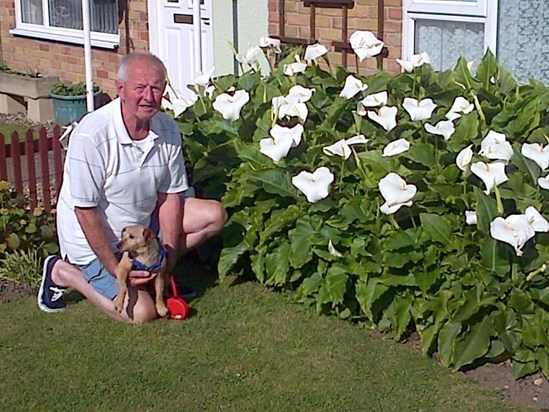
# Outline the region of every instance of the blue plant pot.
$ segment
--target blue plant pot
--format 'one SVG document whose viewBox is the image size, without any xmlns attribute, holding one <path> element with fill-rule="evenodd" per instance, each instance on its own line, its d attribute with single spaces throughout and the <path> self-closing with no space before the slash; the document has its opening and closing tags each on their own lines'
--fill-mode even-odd
<svg viewBox="0 0 549 412">
<path fill-rule="evenodd" d="M 87 103 L 86 96 L 68 96 L 58 95 L 50 92 L 49 94 L 52 99 L 53 103 L 55 122 L 61 126 L 65 126 L 74 122 L 78 122 L 87 112 Z M 98 107 L 99 98 L 101 91 L 94 92 L 94 106 Z"/>
</svg>

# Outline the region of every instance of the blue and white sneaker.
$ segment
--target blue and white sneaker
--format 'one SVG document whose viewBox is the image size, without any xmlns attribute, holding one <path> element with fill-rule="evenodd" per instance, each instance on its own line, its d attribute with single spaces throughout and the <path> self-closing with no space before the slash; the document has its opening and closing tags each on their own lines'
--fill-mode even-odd
<svg viewBox="0 0 549 412">
<path fill-rule="evenodd" d="M 59 312 L 66 309 L 66 304 L 63 299 L 63 295 L 67 289 L 59 286 L 53 282 L 50 275 L 55 264 L 61 257 L 53 255 L 47 257 L 44 264 L 41 283 L 37 299 L 39 308 L 43 311 L 49 313 Z"/>
</svg>

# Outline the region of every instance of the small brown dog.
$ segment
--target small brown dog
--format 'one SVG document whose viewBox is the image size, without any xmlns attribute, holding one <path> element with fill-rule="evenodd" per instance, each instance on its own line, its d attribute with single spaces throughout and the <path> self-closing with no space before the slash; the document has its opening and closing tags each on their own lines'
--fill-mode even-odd
<svg viewBox="0 0 549 412">
<path fill-rule="evenodd" d="M 151 229 L 142 225 L 133 225 L 123 228 L 121 235 L 121 241 L 119 245 L 119 249 L 122 253 L 122 257 L 115 270 L 119 291 L 118 295 L 114 300 L 114 304 L 117 311 L 121 312 L 123 308 L 125 296 L 127 292 L 127 281 L 128 275 L 131 270 L 145 270 L 158 274 L 154 279 L 156 310 L 160 317 L 165 317 L 168 313 L 168 309 L 165 304 L 164 299 L 164 292 L 167 282 L 166 259 L 166 251 L 161 245 L 157 237 Z"/>
</svg>

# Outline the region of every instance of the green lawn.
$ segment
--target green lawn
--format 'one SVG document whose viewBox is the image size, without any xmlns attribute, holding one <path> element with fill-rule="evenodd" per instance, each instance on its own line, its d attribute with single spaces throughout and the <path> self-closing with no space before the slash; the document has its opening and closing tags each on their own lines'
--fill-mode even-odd
<svg viewBox="0 0 549 412">
<path fill-rule="evenodd" d="M 189 262 L 184 271 L 190 272 L 191 284 L 200 291 L 199 297 L 192 302 L 193 316 L 185 321 L 162 320 L 141 326 L 118 324 L 102 316 L 85 301 L 72 301 L 67 311 L 60 314 L 43 314 L 36 308 L 35 299 L 30 298 L 0 306 L 0 411 L 237 411 L 495 411 L 518 410 L 500 402 L 497 395 L 425 358 L 394 342 L 376 337 L 370 332 L 335 318 L 317 316 L 311 309 L 292 303 L 282 295 L 268 290 L 258 284 L 230 279 L 219 286 L 211 275 L 198 277 L 199 267 Z"/>
</svg>

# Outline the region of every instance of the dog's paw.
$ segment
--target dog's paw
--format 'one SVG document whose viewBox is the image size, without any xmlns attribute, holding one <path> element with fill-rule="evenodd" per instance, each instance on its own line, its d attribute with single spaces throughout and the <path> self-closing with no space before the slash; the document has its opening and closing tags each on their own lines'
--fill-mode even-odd
<svg viewBox="0 0 549 412">
<path fill-rule="evenodd" d="M 164 305 L 157 305 L 156 309 L 159 316 L 161 317 L 165 317 L 168 313 L 168 308 Z"/>
<path fill-rule="evenodd" d="M 123 308 L 123 299 L 119 299 L 119 297 L 118 297 L 113 301 L 115 309 L 120 313 L 122 312 Z"/>
</svg>

